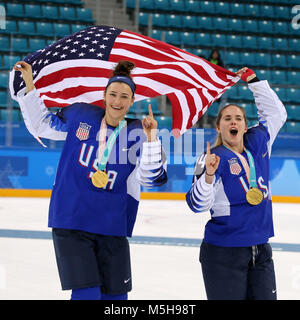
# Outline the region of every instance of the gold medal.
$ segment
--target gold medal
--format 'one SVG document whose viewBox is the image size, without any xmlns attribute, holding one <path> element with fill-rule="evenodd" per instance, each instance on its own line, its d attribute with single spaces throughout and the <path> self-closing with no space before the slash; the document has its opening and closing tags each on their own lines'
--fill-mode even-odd
<svg viewBox="0 0 300 320">
<path fill-rule="evenodd" d="M 263 199 L 263 193 L 257 188 L 253 187 L 248 190 L 246 194 L 246 198 L 249 204 L 253 205 L 257 205 L 261 203 Z"/>
<path fill-rule="evenodd" d="M 108 182 L 108 176 L 105 172 L 101 170 L 97 170 L 93 175 L 92 178 L 92 182 L 94 186 L 98 188 L 102 188 L 105 187 Z"/>
</svg>

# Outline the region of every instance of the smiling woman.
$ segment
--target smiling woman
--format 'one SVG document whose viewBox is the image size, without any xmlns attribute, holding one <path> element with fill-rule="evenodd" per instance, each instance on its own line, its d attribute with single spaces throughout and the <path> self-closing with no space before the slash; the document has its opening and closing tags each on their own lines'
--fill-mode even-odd
<svg viewBox="0 0 300 320">
<path fill-rule="evenodd" d="M 105 118 L 107 123 L 112 126 L 116 127 L 119 123 L 125 116 L 129 109 L 132 105 L 134 101 L 134 94 L 136 87 L 130 75 L 131 70 L 134 68 L 134 64 L 128 61 L 119 62 L 113 71 L 113 77 L 109 79 L 109 80 L 104 92 L 104 104 L 106 108 Z"/>
<path fill-rule="evenodd" d="M 167 182 L 166 169 L 166 161 L 162 154 L 161 142 L 156 135 L 157 124 L 149 105 L 149 114 L 143 121 L 136 119 L 126 119 L 125 115 L 133 103 L 136 86 L 130 76 L 134 64 L 128 61 L 120 61 L 113 71 L 113 76 L 109 79 L 104 94 L 105 110 L 97 106 L 81 102 L 74 103 L 55 113 L 49 112 L 34 86 L 31 65 L 23 61 L 18 61 L 13 69 L 21 72 L 27 88 L 18 94 L 18 99 L 25 123 L 30 133 L 37 137 L 42 137 L 55 140 L 65 140 L 51 195 L 48 226 L 52 228 L 52 235 L 62 290 L 72 290 L 71 299 L 78 300 L 120 300 L 127 299 L 127 293 L 132 289 L 130 254 L 127 237 L 131 237 L 137 214 L 140 197 L 140 185 L 151 188 L 159 186 Z M 131 147 L 137 152 L 130 152 Z"/>
</svg>

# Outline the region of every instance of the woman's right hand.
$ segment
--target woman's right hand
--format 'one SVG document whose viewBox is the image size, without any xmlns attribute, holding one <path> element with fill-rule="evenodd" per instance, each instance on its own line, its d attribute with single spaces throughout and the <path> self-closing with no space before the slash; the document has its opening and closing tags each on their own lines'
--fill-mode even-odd
<svg viewBox="0 0 300 320">
<path fill-rule="evenodd" d="M 205 160 L 206 172 L 205 179 L 207 183 L 212 183 L 213 179 L 213 177 L 219 165 L 220 161 L 220 157 L 215 154 L 211 154 L 210 145 L 209 141 L 208 143 L 207 141 L 206 159 Z"/>
<path fill-rule="evenodd" d="M 22 73 L 22 77 L 26 85 L 26 93 L 34 89 L 33 76 L 32 72 L 32 68 L 30 64 L 29 64 L 24 61 L 20 61 L 16 62 L 13 69 L 16 71 L 20 71 Z"/>
</svg>

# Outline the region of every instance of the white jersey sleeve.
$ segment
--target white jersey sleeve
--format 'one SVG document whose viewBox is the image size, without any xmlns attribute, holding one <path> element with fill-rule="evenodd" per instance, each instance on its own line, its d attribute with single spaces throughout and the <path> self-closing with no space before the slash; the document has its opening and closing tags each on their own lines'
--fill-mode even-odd
<svg viewBox="0 0 300 320">
<path fill-rule="evenodd" d="M 43 101 L 40 97 L 36 89 L 34 89 L 25 95 L 25 90 L 19 92 L 17 97 L 25 124 L 28 130 L 34 137 L 38 139 L 40 137 L 48 139 L 57 140 L 66 140 L 67 132 L 58 131 L 51 126 L 51 115 L 55 115 L 47 109 Z"/>
<path fill-rule="evenodd" d="M 205 174 L 202 174 L 198 179 L 196 178 L 194 183 L 191 188 L 189 194 L 191 207 L 192 207 L 194 212 L 202 212 L 207 211 L 211 209 L 214 203 L 215 189 L 215 180 L 216 182 L 215 176 L 213 181 L 214 182 L 210 184 L 205 181 Z"/>
<path fill-rule="evenodd" d="M 145 187 L 153 187 L 158 186 L 162 184 L 166 181 L 166 169 L 167 165 L 166 161 L 166 157 L 163 151 L 160 140 L 152 142 L 144 142 L 142 148 L 142 153 L 140 157 L 136 174 L 136 178 L 141 185 Z"/>
<path fill-rule="evenodd" d="M 248 84 L 249 89 L 252 91 L 258 111 L 259 122 L 263 124 L 267 127 L 270 136 L 270 140 L 268 146 L 269 156 L 271 152 L 272 145 L 280 129 L 286 121 L 287 117 L 287 113 L 285 108 L 275 92 L 271 89 L 267 81 L 263 80 L 264 81 L 259 81 Z"/>
</svg>

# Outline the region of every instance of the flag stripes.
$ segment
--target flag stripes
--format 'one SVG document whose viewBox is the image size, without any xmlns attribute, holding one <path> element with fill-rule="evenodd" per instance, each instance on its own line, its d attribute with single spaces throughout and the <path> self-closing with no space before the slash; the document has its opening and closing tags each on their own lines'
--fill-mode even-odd
<svg viewBox="0 0 300 320">
<path fill-rule="evenodd" d="M 213 64 L 205 60 L 166 43 L 129 31 L 106 26 L 93 26 L 62 39 L 51 45 L 28 56 L 24 60 L 32 65 L 35 86 L 42 99 L 47 107 L 64 107 L 75 102 L 85 102 L 98 105 L 103 107 L 103 93 L 112 69 L 119 60 L 129 60 L 135 63 L 136 67 L 131 74 L 137 86 L 135 97 L 136 101 L 161 95 L 167 95 L 172 105 L 173 129 L 177 129 L 177 135 L 182 134 L 199 120 L 211 104 L 221 96 L 225 91 L 239 80 L 234 73 Z M 10 85 L 12 97 L 16 98 L 17 93 L 25 87 L 24 82 L 19 73 L 11 71 Z"/>
</svg>

